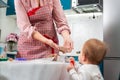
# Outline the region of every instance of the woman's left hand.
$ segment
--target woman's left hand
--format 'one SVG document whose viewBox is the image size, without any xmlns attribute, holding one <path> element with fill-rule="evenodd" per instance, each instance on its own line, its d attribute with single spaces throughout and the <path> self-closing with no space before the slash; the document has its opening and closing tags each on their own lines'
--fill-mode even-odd
<svg viewBox="0 0 120 80">
<path fill-rule="evenodd" d="M 73 47 L 73 42 L 71 38 L 70 37 L 69 35 L 68 37 L 64 38 L 64 42 L 63 46 L 65 49 L 65 51 L 63 52 L 70 53 L 72 51 Z"/>
</svg>

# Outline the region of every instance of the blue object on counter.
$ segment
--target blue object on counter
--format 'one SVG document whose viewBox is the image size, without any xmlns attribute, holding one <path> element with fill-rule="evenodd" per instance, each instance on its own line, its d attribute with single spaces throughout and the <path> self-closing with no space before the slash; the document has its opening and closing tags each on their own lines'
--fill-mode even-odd
<svg viewBox="0 0 120 80">
<path fill-rule="evenodd" d="M 73 57 L 74 57 L 75 61 L 78 61 L 78 56 L 67 56 L 68 58 Z"/>
<path fill-rule="evenodd" d="M 22 58 L 17 58 L 14 60 L 22 61 L 26 61 L 28 59 Z"/>
<path fill-rule="evenodd" d="M 0 46 L 0 53 L 1 55 L 3 51 L 3 47 Z"/>
<path fill-rule="evenodd" d="M 71 0 L 60 0 L 64 10 L 71 9 Z"/>
</svg>

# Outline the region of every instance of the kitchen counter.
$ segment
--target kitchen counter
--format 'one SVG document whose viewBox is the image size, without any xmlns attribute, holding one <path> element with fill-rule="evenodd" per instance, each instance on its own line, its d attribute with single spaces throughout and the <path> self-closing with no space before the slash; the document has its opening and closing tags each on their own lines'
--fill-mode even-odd
<svg viewBox="0 0 120 80">
<path fill-rule="evenodd" d="M 42 60 L 38 59 L 39 60 L 23 61 L 14 61 L 12 62 L 8 61 L 4 62 L 0 62 L 0 80 L 70 80 L 70 78 L 66 68 L 67 64 L 67 63 L 62 62 L 58 62 L 46 60 Z"/>
</svg>

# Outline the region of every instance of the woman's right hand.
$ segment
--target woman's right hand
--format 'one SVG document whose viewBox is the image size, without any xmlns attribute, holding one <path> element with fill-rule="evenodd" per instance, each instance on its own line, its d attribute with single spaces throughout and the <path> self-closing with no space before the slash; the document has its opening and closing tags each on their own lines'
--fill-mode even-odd
<svg viewBox="0 0 120 80">
<path fill-rule="evenodd" d="M 46 42 L 46 44 L 55 49 L 59 50 L 59 46 L 50 39 L 49 38 Z"/>
</svg>

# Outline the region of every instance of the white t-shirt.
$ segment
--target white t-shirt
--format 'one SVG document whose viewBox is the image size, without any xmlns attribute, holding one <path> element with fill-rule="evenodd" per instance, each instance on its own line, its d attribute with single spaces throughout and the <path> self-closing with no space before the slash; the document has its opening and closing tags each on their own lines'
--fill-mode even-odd
<svg viewBox="0 0 120 80">
<path fill-rule="evenodd" d="M 75 66 L 75 69 L 72 69 L 69 71 L 69 75 L 70 74 L 72 79 L 75 80 L 104 80 L 104 79 L 101 73 L 98 65 L 89 64 L 85 64 L 83 65 L 79 65 Z"/>
</svg>

